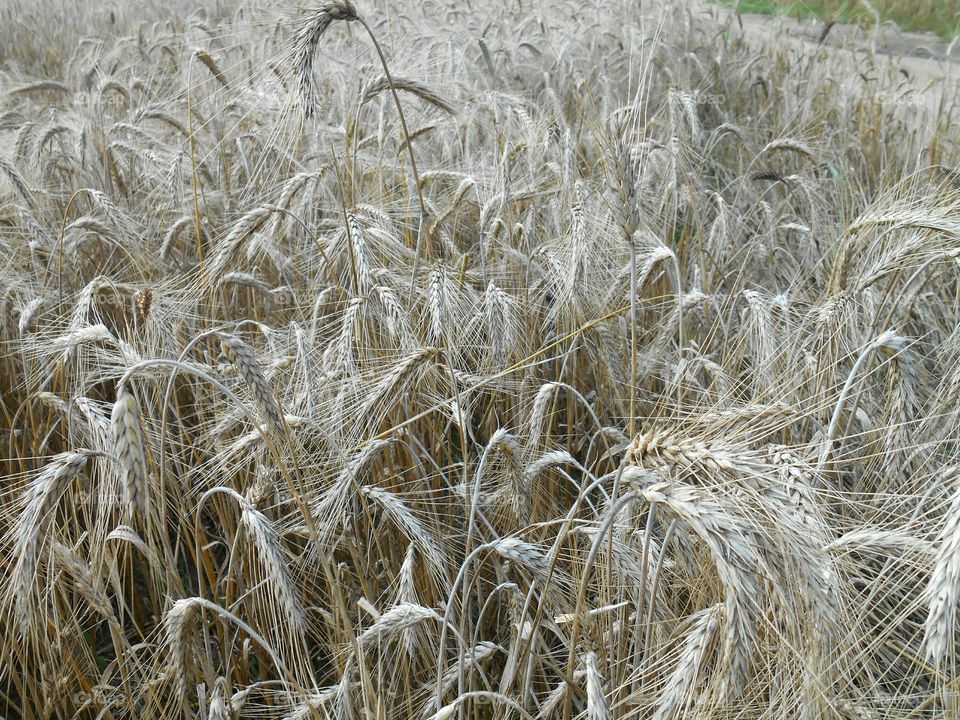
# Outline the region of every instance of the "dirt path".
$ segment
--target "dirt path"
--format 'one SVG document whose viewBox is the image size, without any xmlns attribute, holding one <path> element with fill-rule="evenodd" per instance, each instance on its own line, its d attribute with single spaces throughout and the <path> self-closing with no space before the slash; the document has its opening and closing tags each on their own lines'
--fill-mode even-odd
<svg viewBox="0 0 960 720">
<path fill-rule="evenodd" d="M 878 94 L 899 105 L 902 112 L 916 115 L 919 122 L 934 117 L 944 100 L 953 102 L 960 87 L 960 41 L 952 46 L 934 34 L 902 32 L 888 24 L 877 28 L 865 29 L 852 25 L 835 25 L 823 36 L 826 25 L 818 20 L 744 13 L 737 16 L 730 8 L 696 0 L 690 0 L 694 14 L 710 17 L 720 26 L 728 26 L 732 33 L 741 33 L 747 43 L 760 49 L 774 52 L 786 49 L 807 55 L 812 54 L 822 56 L 828 66 L 837 63 L 850 69 L 848 77 L 874 83 Z M 852 79 L 848 86 L 851 91 L 855 91 L 857 81 Z"/>
</svg>

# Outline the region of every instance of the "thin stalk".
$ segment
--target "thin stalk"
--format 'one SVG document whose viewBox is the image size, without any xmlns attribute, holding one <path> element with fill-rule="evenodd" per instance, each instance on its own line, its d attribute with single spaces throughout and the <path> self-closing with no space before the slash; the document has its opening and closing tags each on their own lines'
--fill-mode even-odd
<svg viewBox="0 0 960 720">
<path fill-rule="evenodd" d="M 612 505 L 610 511 L 599 528 L 585 562 L 580 582 L 569 641 L 569 649 L 567 661 L 566 676 L 572 678 L 574 673 L 577 647 L 577 637 L 581 628 L 581 620 L 586 602 L 587 587 L 594 563 L 603 539 L 607 532 L 611 530 L 613 522 L 621 510 L 630 502 L 637 500 L 637 494 L 631 492 Z M 562 716 L 563 720 L 570 720 L 572 711 L 572 688 L 569 684 L 565 690 Z"/>
<path fill-rule="evenodd" d="M 357 21 L 363 26 L 370 38 L 375 48 L 387 79 L 398 114 L 411 165 L 417 197 L 421 212 L 414 258 L 413 277 L 416 277 L 420 252 L 420 241 L 423 237 L 423 232 L 426 227 L 426 220 L 427 212 L 422 192 L 418 170 L 406 121 L 395 85 L 382 49 L 374 34 L 364 18 L 358 16 Z M 432 256 L 432 247 L 427 246 L 426 255 L 428 259 Z M 425 239 L 429 246 L 429 238 Z"/>
<path fill-rule="evenodd" d="M 638 367 L 637 362 L 637 325 L 638 321 L 637 312 L 637 255 L 635 243 L 631 237 L 628 237 L 630 252 L 630 371 L 628 437 L 632 439 L 635 435 L 635 423 L 636 419 L 635 404 L 636 399 Z"/>
<path fill-rule="evenodd" d="M 652 637 L 653 618 L 656 602 L 656 597 L 659 585 L 666 547 L 672 538 L 677 524 L 677 518 L 671 520 L 661 545 L 661 550 L 657 560 L 651 584 L 650 602 L 647 615 L 643 651 L 638 668 L 642 669 L 649 654 L 649 649 Z M 642 683 L 642 673 L 639 677 Z"/>
<path fill-rule="evenodd" d="M 816 468 L 818 477 L 829 458 L 834 438 L 843 408 L 850 393 L 858 372 L 863 364 L 872 352 L 890 343 L 895 337 L 892 330 L 887 330 L 868 344 L 860 354 L 854 364 L 843 387 L 829 425 L 827 431 Z"/>
<path fill-rule="evenodd" d="M 189 141 L 191 165 L 191 185 L 192 189 L 196 245 L 200 276 L 204 278 L 204 258 L 202 244 L 201 217 L 200 216 L 198 180 L 196 160 L 196 146 L 192 120 L 193 115 L 190 88 L 190 81 L 189 76 L 186 93 L 187 104 Z M 189 66 L 192 70 L 192 62 Z"/>
</svg>

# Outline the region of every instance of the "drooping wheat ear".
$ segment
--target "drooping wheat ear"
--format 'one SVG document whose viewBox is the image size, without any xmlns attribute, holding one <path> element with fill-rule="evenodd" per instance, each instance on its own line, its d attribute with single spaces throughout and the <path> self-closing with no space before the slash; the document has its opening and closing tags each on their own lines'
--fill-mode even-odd
<svg viewBox="0 0 960 720">
<path fill-rule="evenodd" d="M 752 340 L 751 347 L 755 357 L 756 373 L 762 381 L 762 385 L 772 389 L 775 385 L 775 375 L 777 368 L 777 349 L 774 342 L 776 337 L 771 321 L 770 300 L 754 290 L 743 290 L 742 295 L 747 305 L 745 328 L 750 334 Z"/>
<path fill-rule="evenodd" d="M 297 590 L 296 584 L 290 572 L 286 557 L 280 545 L 278 537 L 270 520 L 238 493 L 237 497 L 242 507 L 241 521 L 247 532 L 254 541 L 260 559 L 267 573 L 267 588 L 270 593 L 274 594 L 285 619 L 293 628 L 299 637 L 304 636 L 306 631 L 306 617 Z"/>
<path fill-rule="evenodd" d="M 586 656 L 587 702 L 587 720 L 612 720 L 612 714 L 609 703 L 603 691 L 603 680 L 597 667 L 596 656 L 595 652 L 589 651 Z"/>
<path fill-rule="evenodd" d="M 41 296 L 32 299 L 27 304 L 22 307 L 18 321 L 18 333 L 22 336 L 29 330 L 38 311 L 44 304 L 46 299 Z"/>
<path fill-rule="evenodd" d="M 34 199 L 23 177 L 13 164 L 0 154 L 0 169 L 13 187 L 31 209 L 35 207 Z"/>
<path fill-rule="evenodd" d="M 387 330 L 391 336 L 399 342 L 402 348 L 407 349 L 411 347 L 414 341 L 409 314 L 397 295 L 391 288 L 383 285 L 377 285 L 372 289 L 372 293 L 382 310 Z"/>
<path fill-rule="evenodd" d="M 188 691 L 193 686 L 194 668 L 194 645 L 195 619 L 197 612 L 198 598 L 183 598 L 174 602 L 164 619 L 165 637 L 173 676 L 175 680 L 175 691 L 178 702 L 181 707 L 187 702 Z"/>
<path fill-rule="evenodd" d="M 488 547 L 504 558 L 510 560 L 525 569 L 538 579 L 545 579 L 549 573 L 549 566 L 546 556 L 535 546 L 516 537 L 505 537 L 489 543 Z"/>
<path fill-rule="evenodd" d="M 367 646 L 374 642 L 381 640 L 388 640 L 395 634 L 429 619 L 433 619 L 443 623 L 443 619 L 435 610 L 413 603 L 400 603 L 381 615 L 372 626 L 368 628 L 357 638 L 361 647 Z"/>
<path fill-rule="evenodd" d="M 36 147 L 36 161 L 39 162 L 48 145 L 52 147 L 56 139 L 61 135 L 68 135 L 73 133 L 72 127 L 62 124 L 49 124 L 44 129 L 44 131 L 39 140 Z"/>
<path fill-rule="evenodd" d="M 634 270 L 636 274 L 636 284 L 637 288 L 642 288 L 655 267 L 660 263 L 667 260 L 677 262 L 676 254 L 667 246 L 658 241 L 645 255 L 643 259 L 643 264 Z"/>
<path fill-rule="evenodd" d="M 34 149 L 36 146 L 35 139 L 42 126 L 41 124 L 28 121 L 19 128 L 14 145 L 14 160 L 23 164 L 29 167 L 34 155 Z"/>
<path fill-rule="evenodd" d="M 570 687 L 566 681 L 562 681 L 553 687 L 540 705 L 540 711 L 537 716 L 537 720 L 547 720 L 550 718 L 559 717 L 562 710 L 563 701 Z M 584 670 L 577 670 L 574 674 L 574 681 L 581 681 L 585 674 Z"/>
<path fill-rule="evenodd" d="M 61 82 L 50 79 L 45 79 L 15 86 L 6 91 L 7 96 L 13 96 L 35 92 L 46 92 L 71 93 L 71 89 L 66 85 Z"/>
<path fill-rule="evenodd" d="M 391 407 L 407 398 L 409 393 L 416 390 L 419 380 L 432 370 L 436 365 L 434 358 L 440 352 L 435 348 L 429 347 L 416 350 L 401 359 L 369 391 L 369 395 L 360 408 L 359 417 L 365 420 L 380 423 Z"/>
<path fill-rule="evenodd" d="M 583 468 L 578 461 L 566 450 L 554 450 L 545 453 L 531 463 L 527 465 L 524 471 L 525 477 L 525 483 L 528 491 L 532 491 L 533 484 L 538 477 L 549 469 L 555 467 L 562 465 L 572 465 L 579 469 Z"/>
<path fill-rule="evenodd" d="M 94 574 L 89 565 L 72 550 L 57 541 L 53 546 L 54 556 L 58 564 L 69 574 L 73 581 L 73 587 L 89 605 L 94 610 L 104 618 L 109 620 L 115 617 L 101 579 Z"/>
<path fill-rule="evenodd" d="M 453 116 L 456 112 L 452 105 L 430 88 L 415 80 L 394 75 L 392 78 L 393 86 L 396 90 L 407 92 L 416 96 L 425 102 Z M 362 92 L 361 104 L 365 104 L 378 94 L 391 88 L 391 84 L 385 75 L 377 78 L 367 83 Z"/>
<path fill-rule="evenodd" d="M 208 709 L 207 720 L 230 720 L 232 716 L 230 698 L 228 697 L 227 680 L 221 676 L 215 681 L 213 690 Z"/>
<path fill-rule="evenodd" d="M 564 278 L 567 301 L 572 303 L 579 293 L 583 292 L 585 279 L 591 255 L 589 251 L 590 239 L 585 208 L 585 201 L 587 194 L 586 184 L 581 180 L 577 180 L 574 186 L 574 198 L 571 207 L 570 248 L 568 259 L 568 273 Z"/>
<path fill-rule="evenodd" d="M 405 557 L 398 574 L 397 589 L 397 603 L 408 603 L 419 604 L 415 585 L 414 574 L 415 544 L 412 542 L 408 545 Z M 408 628 L 403 631 L 403 644 L 408 657 L 413 658 L 417 650 L 417 632 L 412 628 Z"/>
<path fill-rule="evenodd" d="M 239 271 L 235 271 L 224 274 L 219 280 L 218 286 L 222 287 L 233 284 L 255 289 L 265 294 L 269 294 L 271 290 L 270 286 L 261 279 L 254 275 L 249 273 Z"/>
<path fill-rule="evenodd" d="M 335 685 L 323 687 L 309 693 L 305 697 L 301 696 L 293 706 L 291 712 L 284 716 L 284 720 L 311 720 L 316 717 L 349 717 L 344 708 L 340 703 L 343 698 L 343 681 Z"/>
<path fill-rule="evenodd" d="M 276 202 L 277 207 L 281 210 L 288 210 L 297 194 L 312 181 L 315 181 L 321 177 L 322 170 L 314 172 L 301 172 L 294 175 L 286 181 L 282 187 Z M 279 219 L 275 222 L 275 226 L 280 227 L 290 217 L 286 214 L 281 214 Z"/>
<path fill-rule="evenodd" d="M 301 103 L 305 116 L 311 117 L 316 101 L 316 93 L 313 83 L 313 61 L 317 45 L 324 32 L 336 21 L 358 21 L 366 32 L 376 51 L 393 98 L 402 131 L 403 143 L 408 155 L 420 212 L 419 226 L 413 265 L 412 276 L 416 278 L 422 249 L 428 259 L 433 258 L 432 245 L 427 223 L 428 213 L 423 196 L 417 164 L 408 128 L 395 84 L 380 43 L 366 20 L 358 15 L 349 0 L 329 4 L 314 13 L 298 32 L 294 44 L 294 69 L 299 79 Z"/>
<path fill-rule="evenodd" d="M 119 236 L 126 240 L 130 238 L 134 233 L 135 229 L 135 225 L 132 219 L 119 208 L 116 204 L 108 195 L 101 191 L 89 187 L 86 192 L 93 203 L 107 219 L 116 231 Z"/>
<path fill-rule="evenodd" d="M 698 470 L 705 473 L 749 474 L 763 464 L 745 447 L 735 444 L 727 444 L 709 445 L 701 440 L 688 438 L 665 429 L 657 430 L 651 429 L 638 435 L 626 450 L 626 463 L 652 469 L 675 466 L 694 471 Z"/>
<path fill-rule="evenodd" d="M 359 491 L 366 497 L 375 502 L 394 523 L 407 539 L 413 542 L 430 565 L 438 577 L 445 577 L 447 564 L 445 554 L 436 540 L 426 529 L 398 495 L 376 486 L 365 486 Z"/>
<path fill-rule="evenodd" d="M 30 623 L 34 597 L 33 589 L 35 580 L 37 558 L 45 542 L 48 530 L 56 515 L 57 504 L 70 482 L 83 471 L 89 458 L 95 453 L 90 449 L 57 454 L 41 471 L 23 493 L 24 509 L 16 520 L 13 531 L 13 566 L 7 587 L 12 596 L 20 630 L 25 632 Z"/>
<path fill-rule="evenodd" d="M 477 483 L 482 482 L 483 472 L 490 457 L 495 453 L 501 458 L 506 471 L 507 483 L 497 494 L 506 497 L 516 522 L 525 527 L 529 523 L 531 500 L 530 495 L 522 465 L 521 450 L 513 435 L 501 427 L 494 434 L 488 442 L 483 454 L 477 471 L 478 475 Z"/>
<path fill-rule="evenodd" d="M 182 123 L 180 119 L 161 109 L 147 107 L 137 111 L 134 116 L 135 120 L 138 124 L 142 124 L 144 121 L 153 120 L 163 123 L 174 129 L 185 137 L 189 136 L 189 132 L 186 126 Z"/>
<path fill-rule="evenodd" d="M 675 482 L 650 485 L 640 492 L 641 497 L 649 503 L 661 506 L 700 538 L 709 551 L 719 579 L 724 589 L 724 619 L 726 626 L 723 651 L 722 664 L 726 671 L 722 681 L 721 696 L 724 700 L 735 698 L 741 693 L 748 676 L 750 664 L 757 640 L 760 588 L 755 569 L 763 566 L 757 547 L 735 517 L 716 501 L 706 490 Z"/>
<path fill-rule="evenodd" d="M 95 306 L 97 296 L 103 286 L 107 284 L 106 279 L 102 277 L 97 277 L 85 286 L 78 295 L 75 305 L 70 317 L 70 321 L 68 327 L 71 331 L 81 329 L 88 326 L 88 317 Z"/>
<path fill-rule="evenodd" d="M 333 23 L 339 21 L 351 22 L 358 19 L 355 8 L 349 0 L 330 3 L 312 12 L 297 32 L 294 39 L 293 60 L 294 71 L 298 79 L 302 109 L 306 117 L 311 117 L 316 107 L 316 89 L 314 84 L 313 67 L 316 50 L 321 38 Z"/>
<path fill-rule="evenodd" d="M 339 331 L 324 350 L 323 357 L 324 364 L 331 370 L 353 370 L 355 359 L 355 338 L 362 315 L 367 305 L 367 299 L 354 297 L 350 300 L 340 319 Z"/>
<path fill-rule="evenodd" d="M 174 222 L 169 228 L 165 234 L 159 253 L 160 259 L 166 261 L 181 231 L 189 225 L 194 220 L 193 216 L 183 216 Z"/>
<path fill-rule="evenodd" d="M 906 344 L 904 338 L 898 336 L 891 330 L 887 330 L 866 345 L 857 358 L 840 393 L 837 403 L 825 436 L 821 442 L 821 450 L 816 468 L 818 473 L 824 468 L 834 448 L 834 438 L 837 431 L 844 406 L 854 384 L 859 370 L 873 352 L 885 349 L 897 352 L 903 349 Z"/>
<path fill-rule="evenodd" d="M 123 382 L 117 386 L 117 395 L 111 415 L 111 426 L 118 459 L 123 472 L 127 511 L 131 518 L 136 516 L 145 506 L 148 501 L 148 475 L 144 436 L 140 421 L 140 406 L 136 397 Z"/>
<path fill-rule="evenodd" d="M 695 700 L 697 687 L 707 653 L 715 635 L 723 609 L 722 604 L 717 604 L 695 614 L 693 624 L 684 641 L 678 662 L 665 686 L 664 691 L 657 702 L 654 720 L 667 720 L 684 716 L 687 710 Z"/>
<path fill-rule="evenodd" d="M 383 449 L 393 444 L 393 439 L 383 439 L 373 441 L 363 449 L 355 454 L 344 466 L 331 486 L 311 502 L 311 510 L 321 529 L 321 541 L 325 541 L 335 532 L 339 521 L 356 492 L 356 485 L 360 476 L 367 470 Z"/>
<path fill-rule="evenodd" d="M 168 659 L 170 669 L 176 683 L 175 691 L 181 707 L 186 701 L 188 692 L 194 676 L 194 647 L 195 620 L 199 611 L 206 611 L 241 631 L 254 643 L 262 649 L 276 670 L 282 672 L 288 687 L 290 682 L 287 666 L 282 663 L 273 648 L 264 637 L 246 622 L 229 610 L 203 597 L 196 596 L 176 600 L 163 619 L 165 652 Z"/>
<path fill-rule="evenodd" d="M 19 220 L 24 227 L 29 237 L 29 246 L 32 252 L 39 249 L 48 250 L 52 247 L 52 242 L 49 236 L 30 209 L 21 205 L 15 206 Z"/>
<path fill-rule="evenodd" d="M 939 539 L 939 545 L 932 573 L 925 593 L 928 606 L 928 613 L 925 624 L 925 636 L 924 641 L 927 657 L 936 663 L 941 663 L 954 648 L 954 631 L 957 603 L 960 596 L 960 486 L 955 491 Z M 957 468 L 949 469 L 949 474 L 956 474 Z"/>
<path fill-rule="evenodd" d="M 229 84 L 224 74 L 213 57 L 206 50 L 197 48 L 193 55 L 202 62 L 221 85 L 225 88 L 229 88 Z"/>
<path fill-rule="evenodd" d="M 494 369 L 500 370 L 508 364 L 511 353 L 516 347 L 521 325 L 518 315 L 518 304 L 512 296 L 490 281 L 482 297 L 483 310 L 489 346 L 489 357 Z"/>
<path fill-rule="evenodd" d="M 911 437 L 911 425 L 917 403 L 916 391 L 917 365 L 914 353 L 907 349 L 895 353 L 888 350 L 890 357 L 889 396 L 886 412 L 886 426 L 883 450 L 883 456 L 888 462 L 887 472 L 892 484 L 899 475 L 910 475 L 906 457 L 908 449 L 914 447 Z"/>
<path fill-rule="evenodd" d="M 674 140 L 679 137 L 679 128 L 681 121 L 681 117 L 685 118 L 689 128 L 691 140 L 696 142 L 700 135 L 700 125 L 697 101 L 692 95 L 676 87 L 669 89 L 668 98 L 668 106 L 671 125 L 673 132 Z"/>
<path fill-rule="evenodd" d="M 206 268 L 206 280 L 211 286 L 215 286 L 217 280 L 232 261 L 243 243 L 250 235 L 258 230 L 275 212 L 275 206 L 260 206 L 246 213 L 233 227 L 222 243 Z"/>
<path fill-rule="evenodd" d="M 109 78 L 102 83 L 98 89 L 99 95 L 106 100 L 108 93 L 115 92 L 124 98 L 124 99 L 128 104 L 130 101 L 130 91 L 127 86 L 120 81 L 114 78 Z"/>
<path fill-rule="evenodd" d="M 131 545 L 139 551 L 147 561 L 154 578 L 159 582 L 167 574 L 170 569 L 151 546 L 147 544 L 144 540 L 133 528 L 128 525 L 120 524 L 106 535 L 105 540 Z M 114 562 L 117 558 L 118 553 L 114 550 L 111 554 Z"/>
<path fill-rule="evenodd" d="M 69 406 L 67 402 L 55 394 L 48 391 L 37 393 L 35 397 L 37 401 L 47 407 L 55 410 L 63 415 L 67 415 L 69 411 Z"/>
<path fill-rule="evenodd" d="M 761 150 L 757 157 L 759 157 L 769 152 L 780 151 L 786 151 L 805 156 L 811 160 L 816 160 L 816 153 L 810 146 L 800 140 L 789 138 L 780 138 L 769 143 Z"/>
<path fill-rule="evenodd" d="M 217 333 L 223 348 L 230 361 L 234 365 L 250 392 L 263 418 L 280 434 L 284 434 L 284 426 L 283 417 L 278 403 L 254 354 L 253 349 L 237 337 L 226 333 Z"/>
<path fill-rule="evenodd" d="M 219 286 L 226 286 L 230 284 L 234 284 L 254 289 L 263 294 L 266 308 L 280 307 L 290 307 L 295 300 L 295 294 L 289 286 L 283 285 L 275 287 L 271 287 L 262 280 L 251 274 L 237 271 L 228 273 L 222 276 Z"/>
<path fill-rule="evenodd" d="M 427 694 L 435 697 L 438 689 L 440 696 L 446 695 L 462 676 L 462 673 L 476 666 L 496 652 L 505 652 L 501 646 L 488 641 L 481 641 L 467 652 L 462 654 L 461 658 L 448 669 L 444 673 L 438 684 L 436 680 L 432 681 L 426 688 Z M 424 709 L 425 713 L 438 708 L 436 699 L 428 700 Z"/>
<path fill-rule="evenodd" d="M 70 256 L 76 254 L 91 235 L 112 240 L 117 243 L 123 242 L 121 236 L 115 233 L 109 224 L 93 216 L 82 216 L 65 227 L 65 238 L 69 238 L 64 245 L 64 254 Z"/>
<path fill-rule="evenodd" d="M 554 393 L 560 386 L 555 382 L 549 382 L 542 385 L 535 396 L 528 422 L 529 430 L 529 448 L 537 451 L 543 433 L 547 412 Z"/>
<path fill-rule="evenodd" d="M 723 254 L 725 250 L 730 244 L 731 208 L 720 193 L 713 192 L 711 196 L 716 206 L 716 215 L 711 225 L 707 239 L 707 247 L 719 257 Z"/>
</svg>

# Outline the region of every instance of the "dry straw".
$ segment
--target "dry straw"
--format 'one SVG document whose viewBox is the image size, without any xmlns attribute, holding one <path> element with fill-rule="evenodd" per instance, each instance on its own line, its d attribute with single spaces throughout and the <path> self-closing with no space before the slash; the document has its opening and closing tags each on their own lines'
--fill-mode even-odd
<svg viewBox="0 0 960 720">
<path fill-rule="evenodd" d="M 960 367 L 955 288 L 960 240 L 956 87 L 922 78 L 942 71 L 912 57 L 909 79 L 887 60 L 758 36 L 755 23 L 729 34 L 708 14 L 666 12 L 656 3 L 516 4 L 471 3 L 309 3 L 277 23 L 259 10 L 175 18 L 182 3 L 139 3 L 136 15 L 45 0 L 0 4 L 3 108 L 0 112 L 0 466 L 0 715 L 10 717 L 452 718 L 891 718 L 939 717 L 955 709 L 960 499 L 955 498 Z M 114 37 L 108 51 L 88 38 Z"/>
</svg>

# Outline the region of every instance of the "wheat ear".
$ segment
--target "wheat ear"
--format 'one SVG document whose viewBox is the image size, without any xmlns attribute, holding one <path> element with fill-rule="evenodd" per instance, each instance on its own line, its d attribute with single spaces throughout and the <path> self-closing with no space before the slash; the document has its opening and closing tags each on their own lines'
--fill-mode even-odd
<svg viewBox="0 0 960 720">
<path fill-rule="evenodd" d="M 126 506 L 129 517 L 135 517 L 148 501 L 148 475 L 144 436 L 140 421 L 140 407 L 136 396 L 121 382 L 117 389 L 117 394 L 111 415 L 111 426 L 118 459 L 123 472 Z"/>
</svg>

